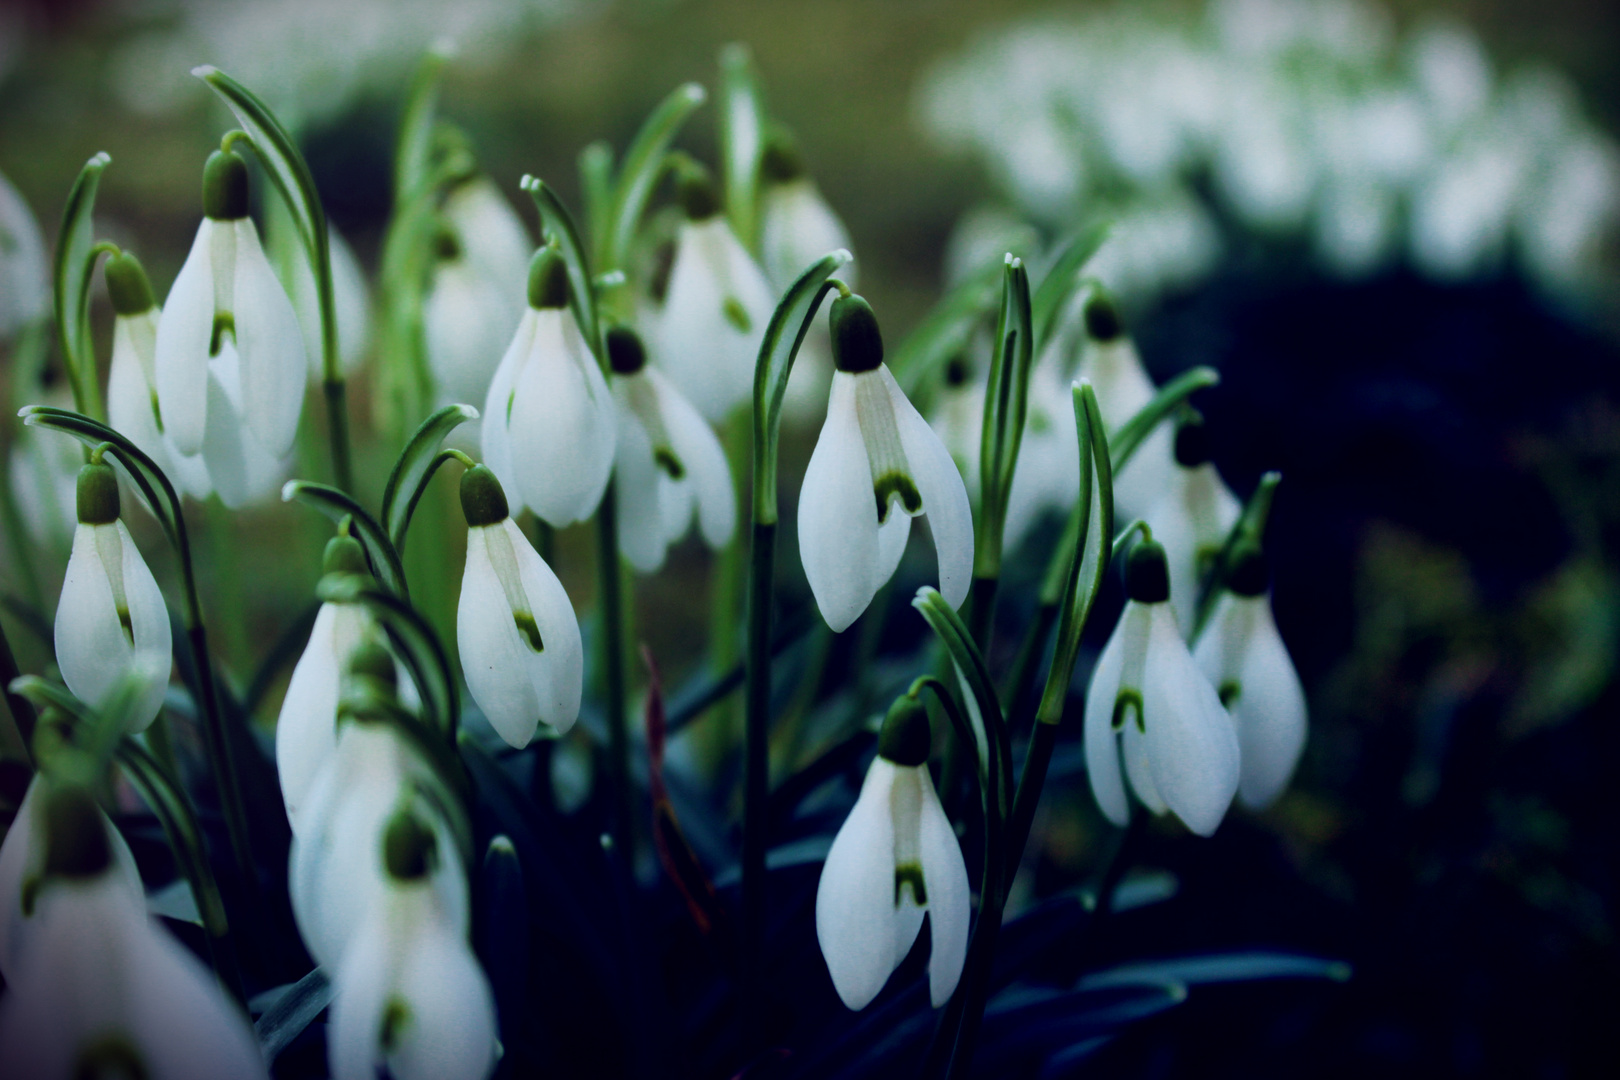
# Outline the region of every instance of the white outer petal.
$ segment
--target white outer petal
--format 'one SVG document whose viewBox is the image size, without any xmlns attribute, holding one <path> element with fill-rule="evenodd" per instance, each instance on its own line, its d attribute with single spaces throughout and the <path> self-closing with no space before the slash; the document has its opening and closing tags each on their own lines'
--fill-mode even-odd
<svg viewBox="0 0 1620 1080">
<path fill-rule="evenodd" d="M 834 840 L 819 878 L 816 906 L 817 938 L 839 999 L 851 1010 L 862 1009 L 877 995 L 905 953 L 895 954 L 899 916 L 894 902 L 895 844 L 891 799 L 898 772 L 897 766 L 878 756 L 869 769 L 856 803 Z M 912 940 L 920 928 L 922 911 L 916 910 Z"/>
<path fill-rule="evenodd" d="M 471 695 L 497 732 L 511 745 L 522 747 L 532 740 L 540 718 L 540 701 L 527 669 L 532 652 L 522 639 L 490 556 L 486 532 L 490 527 L 469 528 L 465 566 L 458 605 L 457 640 L 462 667 Z M 549 646 L 541 628 L 542 642 Z"/>
<path fill-rule="evenodd" d="M 215 296 L 212 230 L 229 225 L 205 218 L 198 228 L 197 236 L 164 304 L 156 342 L 156 384 L 166 431 L 179 453 L 196 454 L 203 444 L 206 421 L 209 348 L 215 313 Z"/>
<path fill-rule="evenodd" d="M 661 567 L 665 557 L 667 542 L 659 498 L 660 471 L 654 460 L 651 442 L 641 421 L 631 410 L 621 405 L 618 410 L 619 422 L 615 454 L 615 489 L 620 551 L 640 573 L 652 573 Z"/>
<path fill-rule="evenodd" d="M 702 415 L 711 422 L 721 420 L 751 394 L 757 351 L 774 308 L 774 295 L 763 273 L 736 239 L 723 215 L 701 222 L 685 222 L 679 227 L 664 308 L 658 322 L 654 353 L 660 365 Z M 725 317 L 724 300 L 729 296 L 736 299 L 750 319 L 748 331 L 740 330 Z"/>
<path fill-rule="evenodd" d="M 13 984 L 19 976 L 19 959 L 38 923 L 41 909 L 37 903 L 30 914 L 25 914 L 22 905 L 23 882 L 43 869 L 45 840 L 41 789 L 45 782 L 37 772 L 29 785 L 0 847 L 0 975 Z M 113 856 L 113 871 L 119 894 L 124 896 L 132 910 L 145 911 L 144 889 L 132 854 L 121 834 L 103 812 L 101 817 Z"/>
<path fill-rule="evenodd" d="M 288 819 L 295 834 L 305 825 L 301 814 L 303 802 L 319 771 L 334 754 L 337 746 L 336 715 L 342 676 L 351 653 L 363 639 L 370 620 L 360 605 L 324 603 L 319 610 L 307 644 L 294 669 L 278 717 L 275 734 L 277 768 Z"/>
<path fill-rule="evenodd" d="M 492 379 L 524 313 L 469 261 L 461 259 L 442 262 L 436 270 L 423 308 L 424 344 L 437 386 L 437 399 L 443 403 L 474 402 L 485 399 Z"/>
<path fill-rule="evenodd" d="M 1214 688 L 1192 660 L 1167 604 L 1154 604 L 1145 670 L 1144 705 L 1147 729 L 1148 756 L 1154 784 L 1168 807 L 1193 831 L 1207 837 L 1216 831 L 1237 790 L 1240 774 L 1240 750 L 1236 731 Z"/>
<path fill-rule="evenodd" d="M 1279 634 L 1267 596 L 1241 597 L 1226 592 L 1221 599 L 1193 654 L 1197 663 L 1217 689 L 1228 679 L 1237 682 L 1241 691 L 1229 710 L 1238 734 L 1241 752 L 1240 802 L 1252 809 L 1262 809 L 1274 802 L 1288 784 L 1304 748 L 1307 731 L 1307 711 L 1303 687 Z"/>
<path fill-rule="evenodd" d="M 959 842 L 941 805 L 925 764 L 917 769 L 922 792 L 919 846 L 926 890 L 931 931 L 931 954 L 929 964 L 931 1003 L 937 1009 L 946 1003 L 958 983 L 966 957 L 970 914 L 970 885 Z"/>
<path fill-rule="evenodd" d="M 254 222 L 248 217 L 234 221 L 236 255 L 233 314 L 244 400 L 253 404 L 245 411 L 249 426 L 266 451 L 278 458 L 292 450 L 302 409 L 308 374 L 302 331 L 294 308 L 262 249 Z"/>
<path fill-rule="evenodd" d="M 538 312 L 530 308 L 521 319 L 489 385 L 480 419 L 481 450 L 484 464 L 493 471 L 505 491 L 510 512 L 518 515 L 523 507 L 522 494 L 514 476 L 509 428 L 509 414 L 514 405 L 513 398 L 518 376 L 529 356 L 534 337 Z"/>
<path fill-rule="evenodd" d="M 844 630 L 863 613 L 881 584 L 874 575 L 879 558 L 878 524 L 869 462 L 855 409 L 855 376 L 841 372 L 834 375 L 826 419 L 806 471 L 798 499 L 798 533 L 801 557 L 809 585 L 826 622 L 836 632 Z"/>
<path fill-rule="evenodd" d="M 645 373 L 656 388 L 665 426 L 673 448 L 687 470 L 682 482 L 691 488 L 696 501 L 701 531 L 710 547 L 718 549 L 729 543 L 736 528 L 737 500 L 725 452 L 713 430 L 697 410 L 661 372 L 650 368 Z"/>
<path fill-rule="evenodd" d="M 940 439 L 906 397 L 885 364 L 880 364 L 875 374 L 883 380 L 893 404 L 897 429 L 912 477 L 917 486 L 935 546 L 938 563 L 940 593 L 953 608 L 959 608 L 966 598 L 971 584 L 974 553 L 973 519 L 965 488 L 956 464 Z"/>
<path fill-rule="evenodd" d="M 1146 614 L 1138 604 L 1128 603 L 1097 661 L 1086 695 L 1083 729 L 1088 776 L 1094 797 L 1105 816 L 1118 827 L 1127 826 L 1130 818 L 1130 806 L 1120 769 L 1118 739 L 1112 727 L 1112 717 L 1123 671 L 1126 651 L 1132 639 L 1144 637 Z"/>
<path fill-rule="evenodd" d="M 486 175 L 480 175 L 455 188 L 446 196 L 443 212 L 456 231 L 466 256 L 488 280 L 505 292 L 503 298 L 515 313 L 525 307 L 528 266 L 534 246 L 520 216 L 513 209 L 496 184 Z"/>
<path fill-rule="evenodd" d="M 270 496 L 277 492 L 290 463 L 290 458 L 278 459 L 261 444 L 243 417 L 244 405 L 238 353 L 228 339 L 219 354 L 209 362 L 208 397 L 208 422 L 201 456 L 214 487 L 226 508 L 235 509 Z"/>
<path fill-rule="evenodd" d="M 533 613 L 545 645 L 545 653 L 535 658 L 530 670 L 540 708 L 540 720 L 559 734 L 567 732 L 577 720 L 583 689 L 583 647 L 577 618 L 569 598 L 559 580 L 510 517 L 500 524 L 510 538 L 516 555 L 524 591 L 534 609 Z"/>
<path fill-rule="evenodd" d="M 158 311 L 153 309 L 139 315 L 114 317 L 113 342 L 106 401 L 109 426 L 127 437 L 168 475 L 172 470 L 168 445 L 159 429 L 155 401 L 155 389 L 148 381 L 139 350 L 151 350 L 154 357 Z"/>
<path fill-rule="evenodd" d="M 161 709 L 172 669 L 172 632 L 166 604 L 160 589 L 123 522 L 119 520 L 113 524 L 120 536 L 123 555 L 122 574 L 134 639 L 135 660 L 148 682 L 132 717 L 130 732 L 138 732 L 147 729 Z"/>
<path fill-rule="evenodd" d="M 1168 489 L 1147 518 L 1155 539 L 1165 547 L 1170 579 L 1170 600 L 1183 633 L 1191 633 L 1195 625 L 1199 594 L 1203 583 L 1199 573 L 1199 552 L 1217 552 L 1241 513 L 1241 508 L 1211 464 L 1206 464 L 1190 469 L 1174 465 Z"/>
<path fill-rule="evenodd" d="M 526 506 L 553 526 L 561 527 L 590 518 L 599 504 L 611 474 L 617 425 L 615 404 L 599 368 L 567 308 L 535 311 L 533 337 L 528 357 L 517 374 L 508 430 L 512 470 Z"/>
</svg>

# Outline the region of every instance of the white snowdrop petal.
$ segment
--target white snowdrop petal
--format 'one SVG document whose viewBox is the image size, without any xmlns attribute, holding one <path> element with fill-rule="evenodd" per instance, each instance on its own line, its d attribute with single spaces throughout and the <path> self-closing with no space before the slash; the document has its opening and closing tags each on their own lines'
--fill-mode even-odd
<svg viewBox="0 0 1620 1080">
<path fill-rule="evenodd" d="M 1132 792 L 1148 811 L 1156 816 L 1165 814 L 1169 808 L 1156 783 L 1150 759 L 1151 744 L 1142 727 L 1138 726 L 1134 711 L 1121 732 L 1121 757 Z"/>
<path fill-rule="evenodd" d="M 435 271 L 423 308 L 424 346 L 437 384 L 437 400 L 446 403 L 479 401 L 486 396 L 492 378 L 523 316 L 517 305 L 501 295 L 493 283 L 465 258 L 442 262 Z"/>
<path fill-rule="evenodd" d="M 489 554 L 487 533 L 494 526 L 470 528 L 457 617 L 457 641 L 462 665 L 472 697 L 497 731 L 511 745 L 522 747 L 532 739 L 541 715 L 541 701 L 527 670 L 532 651 L 521 635 Z M 540 612 L 531 612 L 538 624 Z"/>
<path fill-rule="evenodd" d="M 736 239 L 723 215 L 700 222 L 685 222 L 679 227 L 664 307 L 658 322 L 654 353 L 662 369 L 707 420 L 715 423 L 747 399 L 752 391 L 755 357 L 774 306 L 774 297 L 765 276 Z M 734 321 L 739 309 L 747 329 Z"/>
<path fill-rule="evenodd" d="M 131 733 L 145 730 L 160 711 L 170 677 L 172 661 L 172 637 L 171 624 L 163 594 L 123 522 L 119 520 L 112 524 L 122 540 L 122 577 L 134 641 L 134 654 L 147 680 L 142 696 L 131 717 Z"/>
<path fill-rule="evenodd" d="M 515 553 L 524 591 L 530 602 L 545 648 L 541 654 L 529 657 L 529 669 L 538 701 L 540 720 L 560 734 L 569 730 L 577 718 L 583 691 L 583 647 L 576 614 L 560 581 L 512 520 L 508 518 L 495 528 L 503 529 L 509 538 Z"/>
<path fill-rule="evenodd" d="M 385 1012 L 396 981 L 396 960 L 393 954 L 390 911 L 363 923 L 333 973 L 336 990 L 330 1011 L 330 1023 L 327 1035 L 329 1066 L 333 1080 L 374 1080 L 382 1060 L 379 1043 Z"/>
<path fill-rule="evenodd" d="M 489 984 L 465 940 L 440 924 L 420 928 L 402 956 L 398 976 L 410 1013 L 395 1050 L 388 1056 L 389 1073 L 398 1080 L 483 1080 L 494 1067 L 497 1041 L 495 1005 Z"/>
<path fill-rule="evenodd" d="M 320 607 L 307 644 L 291 676 L 276 725 L 276 761 L 285 808 L 294 833 L 303 828 L 302 803 L 319 771 L 334 755 L 337 746 L 336 713 L 343 675 L 348 659 L 364 637 L 369 620 L 359 605 L 326 603 Z"/>
<path fill-rule="evenodd" d="M 654 461 L 651 443 L 641 422 L 629 409 L 621 408 L 615 455 L 614 483 L 620 551 L 640 573 L 651 573 L 662 567 L 667 546 L 661 507 L 659 501 L 659 470 Z"/>
<path fill-rule="evenodd" d="M 278 458 L 293 449 L 308 377 L 302 330 L 292 303 L 262 250 L 255 225 L 249 217 L 234 222 L 236 235 L 235 296 L 235 335 L 244 401 L 253 403 L 245 412 L 251 430 L 269 454 Z"/>
<path fill-rule="evenodd" d="M 1144 680 L 1147 751 L 1153 782 L 1166 805 L 1193 831 L 1208 837 L 1215 832 L 1237 790 L 1240 773 L 1240 751 L 1236 732 L 1214 689 L 1195 664 L 1166 605 L 1151 605 L 1153 616 Z"/>
<path fill-rule="evenodd" d="M 483 462 L 495 474 L 506 494 L 510 512 L 518 515 L 523 507 L 522 497 L 513 469 L 509 431 L 518 374 L 529 356 L 534 338 L 538 312 L 530 309 L 523 316 L 489 385 L 480 419 L 480 440 Z"/>
<path fill-rule="evenodd" d="M 127 437 L 167 474 L 173 472 L 168 445 L 161 432 L 155 386 L 149 379 L 145 364 L 152 361 L 155 378 L 155 354 L 158 314 L 155 309 L 135 316 L 116 316 L 106 402 L 109 425 Z"/>
<path fill-rule="evenodd" d="M 768 186 L 762 195 L 760 244 L 763 264 L 771 284 L 778 293 L 784 293 L 810 265 L 831 251 L 853 248 L 847 229 L 809 178 L 800 178 L 785 183 Z M 856 286 L 853 264 L 847 264 L 839 270 L 839 275 L 853 290 Z"/>
<path fill-rule="evenodd" d="M 936 1009 L 945 1004 L 958 983 L 966 957 L 970 914 L 970 885 L 960 845 L 935 791 L 926 764 L 917 769 L 922 792 L 919 847 L 928 900 L 928 914 L 931 930 L 931 952 L 929 966 L 931 1001 Z"/>
<path fill-rule="evenodd" d="M 729 543 L 736 528 L 737 500 L 725 452 L 713 430 L 700 414 L 660 372 L 648 368 L 647 375 L 656 388 L 664 422 L 672 447 L 687 470 L 683 482 L 690 487 L 697 505 L 700 528 L 707 543 L 716 550 Z"/>
<path fill-rule="evenodd" d="M 1277 630 L 1268 597 L 1238 597 L 1227 592 L 1201 639 L 1194 657 L 1218 690 L 1230 680 L 1238 690 L 1229 708 L 1241 748 L 1240 800 L 1251 809 L 1262 809 L 1274 802 L 1288 784 L 1304 747 L 1307 731 L 1306 704 L 1302 684 Z M 1218 670 L 1213 662 L 1223 638 L 1227 643 L 1228 652 Z"/>
<path fill-rule="evenodd" d="M 156 386 L 167 433 L 180 453 L 195 454 L 202 448 L 206 423 L 209 352 L 215 318 L 215 289 L 212 259 L 212 231 L 225 225 L 205 218 L 198 228 L 196 238 L 163 307 L 155 346 Z"/>
<path fill-rule="evenodd" d="M 273 455 L 261 445 L 245 420 L 237 349 L 227 341 L 209 365 L 208 392 L 208 423 L 201 456 L 214 487 L 226 508 L 235 509 L 270 496 L 277 491 L 288 464 Z"/>
<path fill-rule="evenodd" d="M 798 532 L 801 558 L 809 584 L 827 625 L 836 632 L 846 629 L 866 609 L 878 587 L 874 572 L 879 553 L 878 526 L 870 467 L 855 408 L 855 376 L 840 372 L 834 376 L 827 417 L 809 462 L 799 495 Z"/>
<path fill-rule="evenodd" d="M 1124 623 L 1133 618 L 1135 605 L 1128 604 L 1118 626 L 1108 640 L 1096 664 L 1086 695 L 1083 730 L 1087 772 L 1094 797 L 1106 817 L 1119 828 L 1127 825 L 1130 817 L 1130 806 L 1120 769 L 1118 740 L 1112 726 L 1112 719 L 1124 664 L 1125 642 Z"/>
<path fill-rule="evenodd" d="M 834 839 L 818 884 L 816 907 L 817 937 L 836 991 L 845 1005 L 854 1011 L 865 1007 L 880 991 L 893 970 L 895 850 L 894 822 L 889 807 L 898 769 L 892 763 L 877 757 L 869 769 L 854 808 Z"/>
<path fill-rule="evenodd" d="M 600 371 L 566 309 L 544 309 L 535 313 L 534 336 L 529 356 L 517 375 L 508 428 L 513 473 L 526 505 L 553 526 L 561 527 L 589 518 L 597 508 L 611 473 L 617 422 L 614 404 Z"/>
<path fill-rule="evenodd" d="M 953 608 L 960 607 L 967 597 L 972 577 L 974 542 L 972 515 L 963 480 L 947 449 L 902 391 L 885 365 L 880 365 L 874 374 L 883 380 L 894 406 L 895 420 L 912 478 L 918 489 L 935 546 L 939 572 L 939 591 Z"/>
<path fill-rule="evenodd" d="M 54 632 L 55 650 L 64 681 L 75 696 L 97 708 L 103 705 L 130 667 L 135 651 L 121 624 L 107 572 L 98 549 L 96 529 L 113 529 L 111 525 L 95 526 L 80 523 L 75 530 L 72 549 L 59 600 Z"/>
</svg>

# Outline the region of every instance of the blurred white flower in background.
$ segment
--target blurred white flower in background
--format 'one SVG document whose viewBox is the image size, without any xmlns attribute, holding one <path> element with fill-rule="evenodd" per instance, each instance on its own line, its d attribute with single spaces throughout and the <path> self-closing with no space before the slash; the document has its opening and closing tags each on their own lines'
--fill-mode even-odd
<svg viewBox="0 0 1620 1080">
<path fill-rule="evenodd" d="M 1215 0 L 1193 16 L 1149 15 L 1128 4 L 1069 19 L 1046 16 L 997 32 L 936 66 L 919 85 L 916 103 L 923 126 L 943 147 L 979 155 L 1018 211 L 1054 228 L 1104 216 L 1115 226 L 1092 271 L 1129 300 L 1140 302 L 1207 277 L 1222 254 L 1222 222 L 1284 241 L 1301 237 L 1324 270 L 1349 279 L 1376 273 L 1398 258 L 1437 280 L 1463 280 L 1498 270 L 1508 258 L 1546 291 L 1578 295 L 1615 278 L 1599 259 L 1602 242 L 1620 222 L 1620 146 L 1585 118 L 1566 77 L 1537 64 L 1497 73 L 1474 33 L 1458 23 L 1428 21 L 1399 34 L 1387 9 L 1365 0 Z"/>
</svg>

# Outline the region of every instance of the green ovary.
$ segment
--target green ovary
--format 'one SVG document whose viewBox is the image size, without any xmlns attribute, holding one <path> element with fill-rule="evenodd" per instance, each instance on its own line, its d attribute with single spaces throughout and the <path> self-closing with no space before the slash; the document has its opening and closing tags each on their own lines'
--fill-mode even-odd
<svg viewBox="0 0 1620 1080">
<path fill-rule="evenodd" d="M 909 514 L 915 514 L 922 508 L 922 499 L 916 486 L 910 477 L 902 473 L 890 471 L 874 479 L 874 490 L 879 524 L 885 523 L 893 497 L 898 497 L 904 510 Z"/>
</svg>

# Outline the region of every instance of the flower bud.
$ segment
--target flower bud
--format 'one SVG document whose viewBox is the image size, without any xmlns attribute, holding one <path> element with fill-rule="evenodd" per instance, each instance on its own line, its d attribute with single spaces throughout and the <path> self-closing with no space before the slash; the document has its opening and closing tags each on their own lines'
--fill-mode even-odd
<svg viewBox="0 0 1620 1080">
<path fill-rule="evenodd" d="M 1145 540 L 1136 546 L 1127 558 L 1126 571 L 1126 586 L 1129 599 L 1142 603 L 1159 603 L 1167 601 L 1170 595 L 1168 565 L 1165 551 L 1162 545 L 1152 540 Z"/>
<path fill-rule="evenodd" d="M 402 882 L 418 881 L 430 875 L 438 861 L 437 840 L 432 830 L 421 822 L 416 815 L 407 810 L 401 810 L 390 819 L 383 837 L 384 866 L 391 877 Z"/>
<path fill-rule="evenodd" d="M 1111 296 L 1100 290 L 1086 304 L 1084 315 L 1087 334 L 1096 342 L 1110 342 L 1120 337 L 1124 331 L 1123 321 Z"/>
<path fill-rule="evenodd" d="M 360 574 L 365 575 L 371 573 L 362 547 L 356 539 L 348 535 L 333 536 L 326 546 L 323 558 L 323 574 L 339 573 Z"/>
<path fill-rule="evenodd" d="M 693 221 L 702 221 L 715 217 L 720 211 L 719 200 L 711 177 L 706 169 L 695 165 L 683 171 L 678 184 L 678 200 L 688 220 Z"/>
<path fill-rule="evenodd" d="M 133 254 L 123 252 L 109 258 L 103 269 L 110 299 L 116 315 L 127 316 L 140 315 L 157 307 L 150 283 L 140 262 Z"/>
<path fill-rule="evenodd" d="M 1195 468 L 1212 460 L 1208 433 L 1202 416 L 1194 412 L 1191 416 L 1183 420 L 1176 428 L 1174 451 L 1176 460 L 1183 468 Z"/>
<path fill-rule="evenodd" d="M 1232 567 L 1227 580 L 1227 587 L 1235 594 L 1247 597 L 1257 597 L 1266 594 L 1269 581 L 1268 561 L 1259 545 L 1249 542 L 1243 542 L 1238 545 L 1232 554 Z"/>
<path fill-rule="evenodd" d="M 541 309 L 567 308 L 569 301 L 569 284 L 566 264 L 558 251 L 553 247 L 545 247 L 537 251 L 531 260 L 528 277 L 528 300 L 530 308 Z"/>
<path fill-rule="evenodd" d="M 610 367 L 616 375 L 632 375 L 642 370 L 646 362 L 646 353 L 644 344 L 634 330 L 624 326 L 614 326 L 606 332 L 606 346 Z"/>
<path fill-rule="evenodd" d="M 214 151 L 205 164 L 203 186 L 203 202 L 205 216 L 215 220 L 236 220 L 248 217 L 249 201 L 248 174 L 246 164 L 241 157 L 230 151 Z"/>
<path fill-rule="evenodd" d="M 46 853 L 44 873 L 46 877 L 85 879 L 98 877 L 110 867 L 112 857 L 100 809 L 84 790 L 76 787 L 55 787 L 48 791 L 45 807 Z"/>
<path fill-rule="evenodd" d="M 784 133 L 778 132 L 770 137 L 764 149 L 760 167 L 762 177 L 769 183 L 787 183 L 804 176 L 807 170 L 801 153 L 793 140 Z"/>
<path fill-rule="evenodd" d="M 897 698 L 888 711 L 879 736 L 878 755 L 898 765 L 915 767 L 924 765 L 928 759 L 932 741 L 932 734 L 925 707 L 921 700 L 906 694 Z"/>
<path fill-rule="evenodd" d="M 881 334 L 872 308 L 861 296 L 852 295 L 835 299 L 830 308 L 830 323 L 833 357 L 837 370 L 854 374 L 874 370 L 883 362 L 883 348 Z"/>
<path fill-rule="evenodd" d="M 460 484 L 460 495 L 464 516 L 469 527 L 475 527 L 495 525 L 509 517 L 508 505 L 502 486 L 491 470 L 482 464 L 467 470 L 463 475 Z"/>
<path fill-rule="evenodd" d="M 77 512 L 79 523 L 90 525 L 109 525 L 120 517 L 120 497 L 115 473 L 111 467 L 103 463 L 83 465 L 79 473 L 77 484 Z"/>
</svg>

